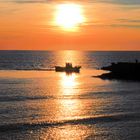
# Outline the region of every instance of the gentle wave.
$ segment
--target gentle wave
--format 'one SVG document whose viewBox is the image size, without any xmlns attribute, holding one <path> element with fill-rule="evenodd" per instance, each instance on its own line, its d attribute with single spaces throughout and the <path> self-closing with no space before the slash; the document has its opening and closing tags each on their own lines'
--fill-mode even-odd
<svg viewBox="0 0 140 140">
<path fill-rule="evenodd" d="M 53 127 L 65 125 L 91 125 L 99 123 L 106 123 L 122 121 L 124 122 L 129 121 L 140 121 L 140 113 L 128 113 L 126 114 L 116 114 L 95 116 L 82 118 L 78 118 L 69 120 L 56 121 L 52 122 L 46 122 L 42 121 L 44 122 L 30 123 L 18 123 L 12 124 L 0 125 L 0 131 L 2 132 L 15 130 L 19 130 L 19 131 L 21 130 L 36 129 L 47 127 Z"/>
<path fill-rule="evenodd" d="M 93 93 L 89 93 L 82 95 L 73 95 L 75 96 L 67 95 L 61 96 L 57 95 L 53 96 L 49 95 L 51 96 L 46 95 L 48 96 L 5 96 L 4 94 L 6 93 L 3 93 L 3 95 L 4 96 L 0 96 L 0 102 L 14 102 L 21 101 L 36 100 L 41 100 L 56 99 L 73 99 L 73 100 L 77 99 L 75 100 L 79 99 L 77 100 L 82 99 L 91 99 L 98 98 L 97 95 L 103 94 L 107 93 L 106 94 L 109 94 L 108 92 L 106 93 L 107 92 L 97 92 Z M 110 93 L 110 95 L 111 94 L 113 93 Z M 8 84 L 10 84 L 9 82 Z M 2 95 L 2 91 L 1 94 Z"/>
<path fill-rule="evenodd" d="M 42 100 L 54 98 L 51 96 L 41 96 L 29 97 L 25 96 L 24 98 L 24 96 L 20 96 L 19 98 L 19 96 L 11 97 L 5 96 L 7 97 L 3 96 L 5 97 L 0 97 L 0 102 L 7 102 L 20 101 L 33 100 Z"/>
<path fill-rule="evenodd" d="M 60 95 L 55 96 L 57 95 L 53 96 L 54 95 L 50 96 L 52 95 L 48 96 L 49 95 L 45 96 L 38 96 L 40 95 L 36 96 L 5 96 L 4 94 L 6 93 L 3 93 L 3 95 L 4 96 L 0 96 L 0 102 L 13 102 L 22 101 L 37 100 L 41 100 L 56 99 L 74 99 L 72 100 L 77 99 L 75 100 L 79 99 L 77 100 L 82 99 L 92 99 L 103 98 L 100 96 L 104 95 L 109 96 L 111 94 L 115 94 L 115 92 L 107 92 L 103 91 L 105 92 L 91 92 L 86 94 L 80 95 L 71 95 L 73 96 L 69 95 L 59 96 Z M 126 92 L 124 91 L 117 93 L 117 95 L 120 94 L 126 94 Z M 140 93 L 136 91 L 133 93 L 138 94 Z M 127 94 L 131 94 L 131 92 L 127 91 Z M 9 82 L 8 84 L 10 84 Z M 2 95 L 2 91 L 1 94 Z"/>
</svg>

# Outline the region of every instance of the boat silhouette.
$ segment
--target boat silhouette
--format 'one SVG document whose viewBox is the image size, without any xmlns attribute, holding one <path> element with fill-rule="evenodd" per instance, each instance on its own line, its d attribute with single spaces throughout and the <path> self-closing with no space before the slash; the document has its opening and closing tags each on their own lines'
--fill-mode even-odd
<svg viewBox="0 0 140 140">
<path fill-rule="evenodd" d="M 79 73 L 80 71 L 81 66 L 74 66 L 73 68 L 72 63 L 66 63 L 66 65 L 64 67 L 60 66 L 55 66 L 55 70 L 56 72 L 60 72 L 73 73 L 71 72 Z"/>
</svg>

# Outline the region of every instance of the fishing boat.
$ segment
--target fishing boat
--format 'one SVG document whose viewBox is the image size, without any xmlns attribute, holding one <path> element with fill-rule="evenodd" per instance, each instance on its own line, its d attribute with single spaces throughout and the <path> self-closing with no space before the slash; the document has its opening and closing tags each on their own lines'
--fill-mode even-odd
<svg viewBox="0 0 140 140">
<path fill-rule="evenodd" d="M 74 66 L 73 68 L 72 63 L 66 63 L 66 65 L 64 67 L 60 66 L 55 66 L 55 71 L 58 72 L 65 72 L 70 73 L 74 72 L 79 73 L 80 71 L 81 66 Z"/>
</svg>

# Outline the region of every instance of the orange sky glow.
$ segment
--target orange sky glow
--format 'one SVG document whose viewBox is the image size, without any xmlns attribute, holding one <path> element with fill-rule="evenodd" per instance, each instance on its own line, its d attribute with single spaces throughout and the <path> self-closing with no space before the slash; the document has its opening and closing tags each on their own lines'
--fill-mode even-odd
<svg viewBox="0 0 140 140">
<path fill-rule="evenodd" d="M 134 3 L 128 3 L 124 0 L 120 1 L 120 3 L 114 2 L 115 0 L 108 2 L 107 0 L 103 2 L 96 0 L 94 2 L 86 0 L 84 1 L 59 1 L 53 0 L 49 1 L 41 0 L 32 1 L 24 0 L 12 0 L 10 1 L 1 1 L 0 4 L 0 50 L 64 50 L 74 49 L 77 50 L 140 50 L 140 3 L 136 0 L 134 0 Z"/>
</svg>

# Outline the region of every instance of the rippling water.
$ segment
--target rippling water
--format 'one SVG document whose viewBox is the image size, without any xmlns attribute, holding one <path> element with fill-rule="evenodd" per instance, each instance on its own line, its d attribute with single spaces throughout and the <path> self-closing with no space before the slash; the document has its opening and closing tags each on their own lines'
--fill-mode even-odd
<svg viewBox="0 0 140 140">
<path fill-rule="evenodd" d="M 98 68 L 109 64 L 112 62 L 125 61 L 129 61 L 133 62 L 136 59 L 140 60 L 140 52 L 97 52 L 87 51 L 85 52 L 79 51 L 36 51 L 0 51 L 0 69 L 3 70 L 13 70 L 25 70 L 32 69 L 30 70 L 39 69 L 44 69 L 44 68 L 48 69 L 52 68 L 56 65 L 64 65 L 66 61 L 67 62 L 71 62 L 75 65 L 76 64 L 80 65 L 84 68 L 82 69 L 93 68 Z"/>
<path fill-rule="evenodd" d="M 0 51 L 0 130 L 0 139 L 28 140 L 29 139 L 52 139 L 56 140 L 65 139 L 75 140 L 88 139 L 130 139 L 140 139 L 139 129 L 140 131 L 140 89 L 139 82 L 131 81 L 103 80 L 98 78 L 94 78 L 91 76 L 101 74 L 102 71 L 95 69 L 113 62 L 122 61 L 135 61 L 137 58 L 140 62 L 140 52 L 91 52 L 69 51 L 50 52 L 32 51 Z M 63 65 L 66 61 L 73 62 L 74 65 L 77 64 L 82 66 L 81 72 L 77 74 L 66 75 L 65 73 L 58 73 L 49 70 L 54 68 L 55 65 Z M 45 69 L 49 71 L 40 71 Z"/>
</svg>

